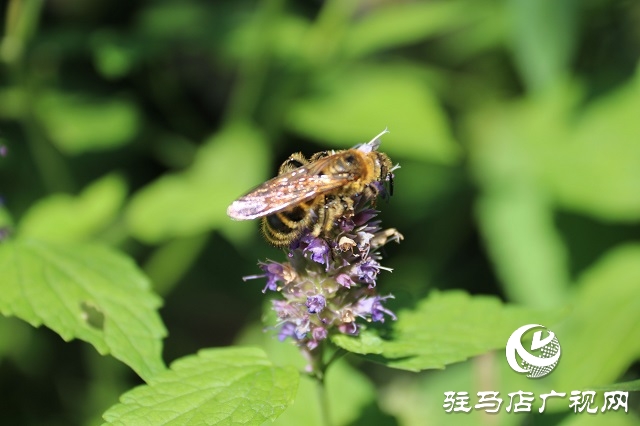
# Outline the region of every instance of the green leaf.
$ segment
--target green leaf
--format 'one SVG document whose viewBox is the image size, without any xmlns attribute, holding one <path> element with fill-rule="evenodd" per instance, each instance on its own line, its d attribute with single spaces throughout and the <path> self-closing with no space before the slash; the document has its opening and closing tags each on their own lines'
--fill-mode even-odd
<svg viewBox="0 0 640 426">
<path fill-rule="evenodd" d="M 371 66 L 328 75 L 321 83 L 316 93 L 295 103 L 288 114 L 287 124 L 293 131 L 318 141 L 322 144 L 340 148 L 348 148 L 355 144 L 369 141 L 384 128 L 388 128 L 391 133 L 384 138 L 381 149 L 392 156 L 397 155 L 449 164 L 455 162 L 460 152 L 451 134 L 446 116 L 436 97 L 421 76 L 408 67 L 394 66 Z"/>
<path fill-rule="evenodd" d="M 0 229 L 12 227 L 14 223 L 13 219 L 9 211 L 4 205 L 0 205 Z"/>
<path fill-rule="evenodd" d="M 40 200 L 27 211 L 19 224 L 19 233 L 20 237 L 34 238 L 54 242 L 78 242 L 85 241 L 106 228 L 115 218 L 119 211 L 126 196 L 127 189 L 126 184 L 120 176 L 111 174 L 104 177 L 88 186 L 77 197 L 65 194 L 56 194 Z"/>
<path fill-rule="evenodd" d="M 608 221 L 612 220 L 636 223 L 640 217 L 640 146 L 637 139 L 640 132 L 640 122 L 635 112 L 640 110 L 640 77 L 636 81 L 622 87 L 616 91 L 589 104 L 580 115 L 571 117 L 575 124 L 568 139 L 561 133 L 550 139 L 551 145 L 543 158 L 548 161 L 541 165 L 547 183 L 561 205 L 572 210 L 582 211 Z M 563 115 L 568 116 L 572 112 L 567 112 Z M 537 108 L 546 108 L 544 104 Z M 523 132 L 529 130 L 524 126 Z M 550 149 L 555 145 L 555 151 Z"/>
<path fill-rule="evenodd" d="M 205 4 L 187 2 L 167 3 L 162 2 L 153 4 L 142 9 L 136 21 L 136 31 L 145 38 L 156 39 L 167 42 L 175 42 L 177 40 L 194 40 L 199 41 L 203 39 L 211 28 L 211 23 L 215 18 L 211 11 Z"/>
<path fill-rule="evenodd" d="M 175 237 L 186 237 L 221 226 L 237 227 L 241 228 L 240 224 L 232 223 L 226 214 L 227 206 L 235 199 L 265 179 L 270 158 L 265 141 L 259 133 L 245 125 L 237 125 L 228 128 L 212 138 L 198 151 L 194 164 L 183 172 L 163 176 L 136 193 L 126 211 L 126 221 L 133 235 L 146 242 L 153 243 Z"/>
<path fill-rule="evenodd" d="M 263 351 L 257 348 L 222 348 L 202 350 L 196 355 L 187 356 L 172 363 L 171 369 L 152 378 L 148 385 L 140 386 L 123 395 L 120 403 L 110 408 L 102 417 L 111 425 L 152 424 L 157 425 L 259 425 L 268 420 L 274 420 L 292 403 L 300 376 L 293 367 L 275 367 L 266 357 Z"/>
<path fill-rule="evenodd" d="M 328 402 L 331 425 L 346 425 L 355 423 L 361 415 L 364 408 L 375 401 L 375 388 L 372 382 L 361 372 L 342 359 L 331 364 L 326 373 L 325 380 L 325 390 Z M 279 426 L 296 426 L 302 424 L 309 426 L 323 426 L 322 417 L 322 410 L 318 396 L 319 389 L 317 381 L 306 376 L 302 376 L 295 398 L 295 402 L 273 424 Z M 235 343 L 242 345 L 259 345 L 277 365 L 294 366 L 301 371 L 305 368 L 305 360 L 296 346 L 286 342 L 279 341 L 273 331 L 265 331 L 263 326 L 256 325 L 245 329 Z M 275 321 L 275 314 L 270 310 L 270 304 L 264 308 L 269 310 L 268 315 Z M 264 322 L 273 323 L 265 320 Z"/>
<path fill-rule="evenodd" d="M 365 355 L 370 354 L 379 356 L 372 358 L 392 367 L 412 371 L 439 368 L 505 346 L 510 335 L 516 328 L 529 323 L 549 324 L 556 318 L 557 314 L 504 305 L 496 297 L 480 296 L 472 296 L 460 291 L 435 292 L 428 298 L 420 302 L 414 310 L 406 310 L 399 313 L 398 319 L 392 326 L 391 338 L 387 340 L 381 337 L 373 330 L 366 330 L 357 338 L 344 335 L 337 335 L 331 340 L 345 350 Z"/>
<path fill-rule="evenodd" d="M 469 404 L 472 408 L 478 401 L 477 392 L 490 391 L 500 392 L 499 397 L 504 400 L 497 415 L 491 415 L 491 425 L 496 426 L 522 425 L 523 419 L 518 415 L 508 415 L 506 408 L 510 402 L 507 394 L 519 389 L 539 395 L 549 392 L 548 384 L 541 380 L 532 380 L 511 370 L 502 351 L 495 351 L 474 358 L 467 362 L 452 365 L 443 370 L 430 371 L 426 374 L 413 375 L 409 377 L 398 375 L 390 378 L 387 388 L 381 396 L 381 405 L 384 411 L 397 417 L 400 425 L 442 425 L 471 426 L 484 425 L 488 418 L 488 414 L 482 410 L 474 409 L 467 413 L 447 413 L 443 407 L 445 392 L 468 392 Z M 540 399 L 537 397 L 532 410 L 537 414 L 537 409 L 540 405 Z M 516 378 L 515 383 L 510 380 Z M 548 406 L 545 412 L 549 412 Z"/>
<path fill-rule="evenodd" d="M 477 209 L 479 221 L 486 243 L 502 279 L 505 283 L 505 291 L 511 301 L 540 308 L 557 306 L 565 301 L 570 278 L 568 272 L 568 253 L 559 234 L 555 228 L 552 206 L 541 190 L 532 185 L 523 184 L 520 188 L 501 191 L 489 191 L 480 198 Z"/>
<path fill-rule="evenodd" d="M 344 40 L 344 51 L 347 56 L 363 56 L 379 50 L 387 49 L 418 42 L 429 37 L 468 26 L 483 8 L 477 8 L 473 2 L 463 1 L 448 1 L 446 2 L 426 2 L 392 3 L 382 7 L 374 7 L 371 11 L 350 25 Z"/>
<path fill-rule="evenodd" d="M 557 306 L 565 301 L 570 278 L 568 272 L 568 253 L 554 223 L 554 201 L 545 184 L 544 170 L 558 153 L 557 148 L 566 136 L 561 117 L 572 99 L 570 92 L 559 92 L 544 101 L 519 103 L 516 107 L 488 108 L 472 118 L 469 134 L 474 135 L 470 156 L 474 174 L 481 188 L 477 214 L 484 239 L 510 300 L 536 307 Z"/>
<path fill-rule="evenodd" d="M 640 156 L 640 146 L 635 135 L 640 134 L 640 122 L 633 114 L 640 106 L 637 86 L 628 85 L 615 93 L 597 100 L 579 112 L 575 111 L 579 92 L 567 87 L 549 94 L 498 108 L 489 108 L 473 117 L 468 133 L 474 136 L 470 148 L 473 171 L 481 187 L 478 215 L 485 240 L 510 298 L 519 303 L 529 303 L 533 306 L 548 306 L 565 302 L 570 279 L 567 250 L 556 228 L 554 210 L 559 207 L 589 214 L 610 221 L 636 222 L 640 216 Z"/>
<path fill-rule="evenodd" d="M 574 87 L 563 87 L 542 96 L 483 110 L 469 121 L 471 125 L 467 133 L 475 137 L 470 145 L 472 162 L 477 178 L 485 190 L 505 192 L 523 184 L 535 187 L 552 202 L 566 209 L 585 213 L 609 221 L 636 222 L 640 217 L 640 172 L 640 146 L 637 142 L 640 126 L 635 113 L 640 107 L 640 78 L 608 95 L 599 98 L 585 106 L 579 104 L 581 93 Z"/>
<path fill-rule="evenodd" d="M 376 388 L 367 376 L 344 361 L 333 363 L 326 373 L 324 391 L 327 395 L 331 425 L 347 425 L 354 424 L 358 420 L 366 406 L 375 402 Z M 295 398 L 295 403 L 280 417 L 274 422 L 274 426 L 297 426 L 303 424 L 307 426 L 323 426 L 323 415 L 318 394 L 320 390 L 316 380 L 307 376 L 302 376 Z M 284 343 L 277 341 L 281 346 Z"/>
<path fill-rule="evenodd" d="M 132 141 L 138 132 L 141 122 L 140 114 L 135 104 L 127 99 L 114 97 L 100 99 L 81 95 L 73 95 L 60 92 L 49 92 L 40 96 L 36 108 L 36 113 L 52 141 L 60 149 L 70 154 L 78 154 L 89 151 L 98 151 L 116 148 Z"/>
<path fill-rule="evenodd" d="M 509 21 L 513 24 L 511 30 L 512 53 L 525 83 L 531 90 L 540 90 L 552 86 L 568 76 L 569 67 L 573 60 L 573 52 L 575 48 L 580 2 L 573 0 L 566 1 L 546 0 L 510 0 L 508 9 L 511 14 Z"/>
<path fill-rule="evenodd" d="M 3 272 L 3 278 L 0 282 L 0 313 L 6 316 L 15 316 L 35 326 L 44 325 L 57 333 L 66 341 L 76 338 L 89 342 L 103 355 L 109 353 L 132 368 L 145 380 L 165 368 L 161 357 L 162 345 L 161 340 L 166 331 L 156 310 L 162 302 L 150 289 L 149 283 L 130 259 L 115 251 L 96 245 L 59 245 L 31 240 L 4 241 L 0 246 L 0 268 Z"/>
<path fill-rule="evenodd" d="M 573 301 L 574 311 L 560 326 L 553 328 L 562 346 L 562 367 L 553 372 L 561 388 L 581 388 L 611 383 L 619 378 L 640 356 L 640 311 L 640 244 L 619 247 L 611 251 L 580 277 L 578 284 L 579 291 Z"/>
<path fill-rule="evenodd" d="M 124 39 L 114 32 L 110 30 L 99 30 L 93 33 L 90 41 L 93 55 L 94 64 L 97 70 L 107 79 L 114 79 L 121 78 L 127 75 L 135 65 L 137 53 L 135 43 L 132 43 L 131 38 Z"/>
</svg>

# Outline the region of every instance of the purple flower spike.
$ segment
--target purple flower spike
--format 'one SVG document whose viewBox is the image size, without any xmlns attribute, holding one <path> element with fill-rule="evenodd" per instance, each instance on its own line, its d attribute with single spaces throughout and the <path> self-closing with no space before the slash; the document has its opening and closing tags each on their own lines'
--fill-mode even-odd
<svg viewBox="0 0 640 426">
<path fill-rule="evenodd" d="M 322 211 L 312 208 L 309 213 L 309 227 L 289 244 L 287 256 L 282 262 L 267 261 L 259 263 L 261 275 L 248 276 L 243 279 L 266 278 L 266 285 L 263 291 L 278 291 L 280 297 L 272 301 L 272 308 L 277 316 L 279 324 L 278 336 L 279 340 L 291 339 L 299 349 L 308 362 L 306 370 L 320 377 L 324 369 L 322 343 L 336 334 L 358 335 L 367 322 L 384 322 L 387 318 L 396 319 L 395 313 L 384 307 L 384 301 L 394 296 L 378 296 L 375 286 L 381 270 L 390 270 L 380 264 L 382 257 L 378 250 L 388 242 L 402 240 L 402 236 L 395 228 L 383 229 L 374 208 L 376 196 L 385 197 L 389 195 L 384 182 L 390 180 L 390 174 L 396 169 L 385 156 L 378 156 L 381 176 L 357 194 L 351 194 L 338 188 L 325 196 L 326 203 Z M 355 148 L 367 154 L 378 149 L 380 134 L 373 141 Z"/>
<path fill-rule="evenodd" d="M 312 314 L 321 312 L 325 308 L 326 304 L 326 298 L 321 295 L 317 295 L 315 296 L 311 296 L 307 298 L 306 305 L 308 309 L 308 312 Z"/>
</svg>

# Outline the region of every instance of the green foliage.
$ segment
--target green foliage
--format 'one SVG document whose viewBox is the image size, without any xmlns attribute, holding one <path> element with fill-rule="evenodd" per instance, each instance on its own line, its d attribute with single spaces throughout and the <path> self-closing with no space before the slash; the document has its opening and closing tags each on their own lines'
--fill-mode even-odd
<svg viewBox="0 0 640 426">
<path fill-rule="evenodd" d="M 378 129 L 391 128 L 394 136 L 394 142 L 384 146 L 384 150 L 391 155 L 411 156 L 451 164 L 457 156 L 458 150 L 454 143 L 443 111 L 423 79 L 412 68 L 399 66 L 387 67 L 368 65 L 360 69 L 350 70 L 329 75 L 321 81 L 316 96 L 301 100 L 293 107 L 288 119 L 289 125 L 296 131 L 307 136 L 335 146 L 343 145 L 345 140 L 353 144 L 370 139 L 372 127 Z M 389 108 L 390 105 L 403 105 L 402 109 Z M 334 123 L 327 127 L 326 122 Z"/>
<path fill-rule="evenodd" d="M 524 83 L 533 91 L 542 90 L 561 82 L 566 78 L 573 55 L 576 42 L 576 34 L 578 22 L 579 2 L 574 0 L 558 2 L 553 0 L 530 1 L 526 0 L 508 0 L 508 7 L 512 25 L 511 31 L 513 35 L 512 50 L 515 61 L 523 77 Z"/>
<path fill-rule="evenodd" d="M 149 378 L 165 368 L 161 356 L 161 340 L 166 331 L 156 311 L 160 304 L 159 298 L 150 291 L 149 282 L 128 258 L 104 247 L 88 245 L 58 245 L 26 239 L 3 243 L 0 247 L 0 268 L 4 272 L 1 284 L 0 310 L 4 316 L 15 316 L 28 322 L 33 326 L 45 325 L 58 333 L 66 341 L 77 338 L 90 342 L 101 354 L 109 353 L 128 365 L 144 378 Z"/>
<path fill-rule="evenodd" d="M 392 293 L 397 321 L 369 328 L 358 337 L 335 336 L 325 355 L 356 354 L 333 362 L 324 379 L 332 424 L 601 424 L 603 416 L 568 412 L 567 400 L 549 405 L 553 416 L 448 414 L 442 408 L 444 391 L 498 391 L 530 390 L 537 395 L 556 389 L 638 390 L 640 260 L 640 185 L 639 6 L 638 2 L 529 0 L 343 1 L 306 2 L 266 1 L 58 2 L 11 0 L 5 5 L 0 54 L 0 314 L 0 344 L 0 392 L 5 400 L 2 418 L 8 424 L 95 424 L 100 413 L 112 424 L 259 424 L 273 419 L 278 425 L 323 423 L 315 380 L 295 374 L 291 366 L 304 367 L 296 347 L 277 341 L 271 328 L 278 320 L 258 321 L 263 304 L 260 282 L 242 283 L 241 277 L 258 274 L 257 259 L 281 259 L 283 255 L 261 241 L 257 223 L 230 221 L 225 210 L 233 199 L 272 176 L 288 154 L 351 147 L 388 128 L 381 147 L 397 165 L 394 197 L 378 205 L 383 226 L 398 228 L 406 240 L 384 253 L 394 273 L 380 272 L 381 294 Z M 562 359 L 553 374 L 534 381 L 510 371 L 500 350 L 515 327 L 535 321 L 551 328 L 562 345 Z M 639 424 L 637 394 L 631 393 L 629 413 L 605 413 L 607 424 Z M 121 362 L 111 364 L 86 345 L 51 340 L 49 329 L 66 341 L 79 339 Z M 270 361 L 258 349 L 204 349 L 232 343 L 264 347 Z"/>
<path fill-rule="evenodd" d="M 349 56 L 362 56 L 375 52 L 413 43 L 448 32 L 469 24 L 476 20 L 480 14 L 477 5 L 472 1 L 462 1 L 411 3 L 396 5 L 386 5 L 373 11 L 348 29 L 345 39 L 344 53 Z"/>
<path fill-rule="evenodd" d="M 153 424 L 164 425 L 171 424 L 254 425 L 277 418 L 292 401 L 298 382 L 298 374 L 293 367 L 274 367 L 261 350 L 250 348 L 224 348 L 203 350 L 194 355 L 182 358 L 172 363 L 170 370 L 155 376 L 148 384 L 132 390 L 121 397 L 121 403 L 109 409 L 103 416 L 109 425 L 125 425 L 145 423 L 152 419 Z"/>
<path fill-rule="evenodd" d="M 80 242 L 89 240 L 97 235 L 114 221 L 125 199 L 127 190 L 126 185 L 122 177 L 115 175 L 109 175 L 89 185 L 79 196 L 75 197 L 64 194 L 55 194 L 40 200 L 29 209 L 21 219 L 19 230 L 21 237 L 28 238 L 36 238 L 52 242 Z"/>
<path fill-rule="evenodd" d="M 568 366 L 559 371 L 556 378 L 559 386 L 563 388 L 595 386 L 611 382 L 611 377 L 620 377 L 640 355 L 640 342 L 634 337 L 640 335 L 640 301 L 637 296 L 640 292 L 640 265 L 638 261 L 640 254 L 640 245 L 632 245 L 622 246 L 610 252 L 594 266 L 585 272 L 578 280 L 579 289 L 574 300 L 574 309 L 572 315 L 557 330 L 563 341 L 563 362 Z M 597 350 L 582 351 L 592 344 L 593 336 L 606 335 L 607 345 Z M 599 366 L 596 370 L 593 365 Z"/>
<path fill-rule="evenodd" d="M 372 330 L 363 332 L 357 338 L 339 334 L 333 338 L 334 343 L 348 351 L 365 355 L 369 354 L 378 355 L 384 358 L 381 362 L 390 367 L 414 371 L 444 367 L 449 364 L 456 363 L 492 350 L 504 347 L 511 333 L 522 324 L 530 323 L 555 324 L 558 314 L 538 313 L 530 309 L 505 306 L 497 299 L 490 297 L 472 297 L 462 292 L 434 293 L 419 303 L 415 309 L 401 311 L 388 337 L 384 338 Z"/>
<path fill-rule="evenodd" d="M 327 372 L 325 380 L 327 403 L 330 408 L 330 420 L 332 424 L 341 425 L 354 423 L 362 416 L 362 412 L 368 407 L 375 403 L 375 386 L 364 374 L 343 360 L 337 360 Z M 273 422 L 277 426 L 293 426 L 301 424 L 307 424 L 311 426 L 322 426 L 323 415 L 318 396 L 318 383 L 310 377 L 302 375 L 295 396 L 293 404 L 279 417 Z M 258 346 L 263 349 L 274 363 L 281 366 L 294 366 L 302 370 L 304 366 L 304 361 L 301 357 L 298 349 L 293 345 L 280 342 L 270 333 L 265 333 L 262 326 L 252 326 L 241 333 L 235 344 Z"/>
<path fill-rule="evenodd" d="M 228 221 L 226 214 L 226 208 L 238 195 L 266 176 L 266 166 L 269 156 L 266 151 L 260 135 L 252 129 L 239 125 L 220 133 L 207 141 L 197 154 L 195 163 L 188 169 L 180 173 L 161 177 L 135 194 L 126 212 L 126 221 L 133 235 L 145 241 L 153 243 L 170 238 L 193 235 L 210 229 L 224 226 Z"/>
<path fill-rule="evenodd" d="M 91 99 L 86 96 L 52 92 L 43 94 L 38 100 L 36 107 L 36 113 L 52 142 L 61 150 L 71 154 L 79 154 L 87 151 L 111 149 L 132 141 L 139 129 L 140 119 L 136 105 L 126 99 Z"/>
</svg>

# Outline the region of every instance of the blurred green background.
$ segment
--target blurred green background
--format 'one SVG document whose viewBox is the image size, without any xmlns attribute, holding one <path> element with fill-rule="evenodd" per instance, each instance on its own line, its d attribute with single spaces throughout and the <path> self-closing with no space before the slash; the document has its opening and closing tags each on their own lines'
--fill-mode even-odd
<svg viewBox="0 0 640 426">
<path fill-rule="evenodd" d="M 396 173 L 395 195 L 380 207 L 384 226 L 398 228 L 406 237 L 402 244 L 387 247 L 385 265 L 395 269 L 379 279 L 381 293 L 395 293 L 394 311 L 434 289 L 461 288 L 473 294 L 496 294 L 505 301 L 533 307 L 567 309 L 567 318 L 555 327 L 563 348 L 563 362 L 552 383 L 575 388 L 640 378 L 640 138 L 640 3 L 633 0 L 480 0 L 416 1 L 371 0 L 155 1 L 12 0 L 5 2 L 0 57 L 0 143 L 7 151 L 0 161 L 1 220 L 14 234 L 59 242 L 91 241 L 109 245 L 133 256 L 165 299 L 161 314 L 169 331 L 164 353 L 167 363 L 202 348 L 258 340 L 264 295 L 261 281 L 243 282 L 240 277 L 257 273 L 258 259 L 282 259 L 283 254 L 261 240 L 256 222 L 232 222 L 225 209 L 234 198 L 275 174 L 279 164 L 291 153 L 346 148 L 369 140 L 388 126 L 380 148 L 402 167 Z M 33 329 L 15 319 L 0 320 L 0 419 L 8 424 L 95 424 L 121 392 L 140 382 L 130 371 L 81 342 L 66 343 L 47 329 Z M 477 424 L 477 417 L 444 415 L 442 391 L 518 390 L 509 386 L 502 353 L 434 373 L 406 374 L 369 364 L 342 366 L 360 387 L 357 399 L 338 424 Z M 601 420 L 558 413 L 541 419 L 498 415 L 489 424 L 576 424 Z M 637 424 L 636 414 L 608 417 L 623 424 Z"/>
</svg>

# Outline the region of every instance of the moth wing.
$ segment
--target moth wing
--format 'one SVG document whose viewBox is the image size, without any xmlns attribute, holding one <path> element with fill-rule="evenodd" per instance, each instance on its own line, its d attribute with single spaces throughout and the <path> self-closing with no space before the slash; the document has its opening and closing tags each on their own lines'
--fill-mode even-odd
<svg viewBox="0 0 640 426">
<path fill-rule="evenodd" d="M 276 177 L 260 185 L 253 190 L 233 202 L 227 209 L 227 213 L 231 218 L 239 220 L 249 220 L 269 215 L 286 209 L 342 186 L 349 181 L 349 177 L 346 173 L 330 174 L 323 174 L 319 173 L 334 159 L 329 156 L 307 165 L 303 166 L 285 174 Z"/>
</svg>

